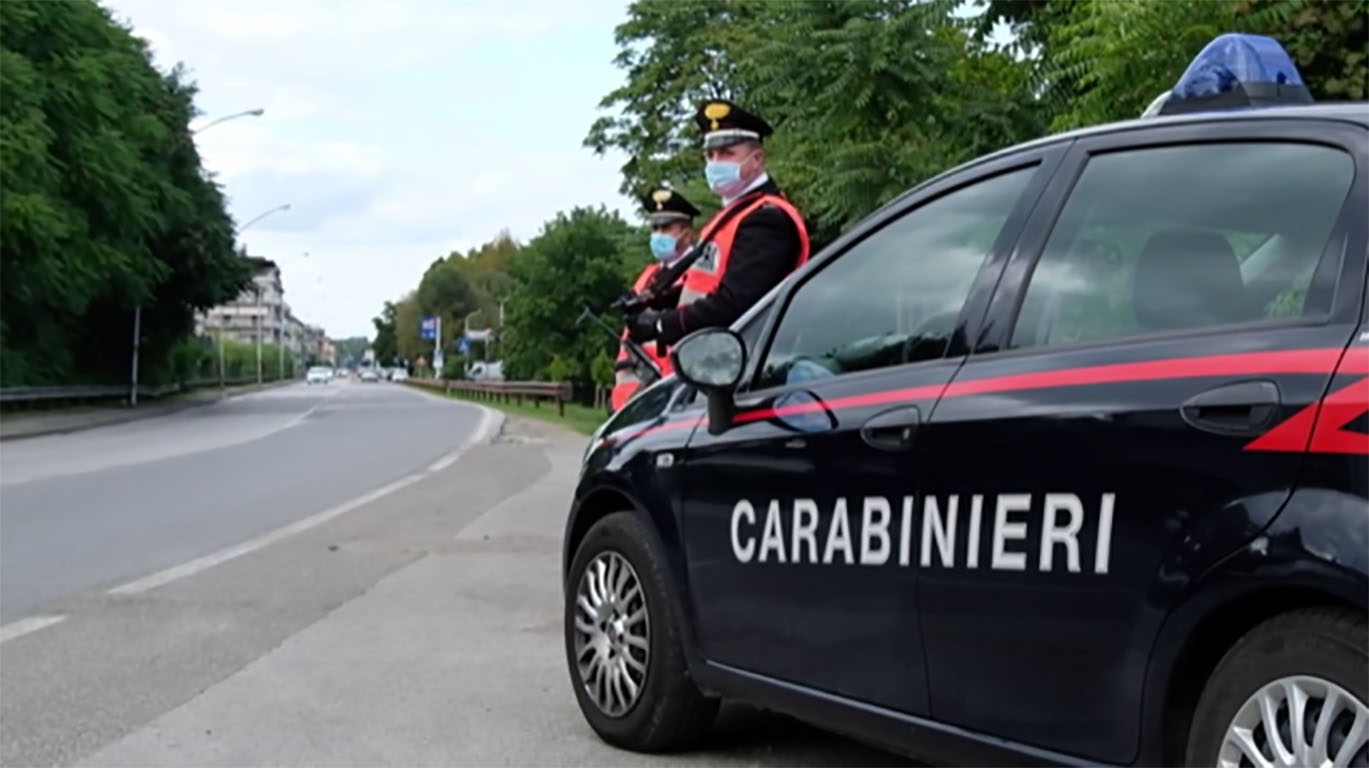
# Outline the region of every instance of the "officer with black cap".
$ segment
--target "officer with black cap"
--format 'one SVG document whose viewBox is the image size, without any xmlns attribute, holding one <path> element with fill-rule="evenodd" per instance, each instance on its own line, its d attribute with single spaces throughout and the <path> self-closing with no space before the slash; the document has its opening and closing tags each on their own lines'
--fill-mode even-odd
<svg viewBox="0 0 1369 768">
<path fill-rule="evenodd" d="M 657 285 L 659 275 L 673 262 L 688 251 L 694 240 L 694 220 L 701 212 L 680 193 L 667 187 L 661 187 L 654 190 L 642 200 L 651 229 L 650 248 L 654 258 L 643 270 L 634 283 L 633 294 L 653 296 L 646 306 L 660 310 L 677 305 L 683 282 L 678 280 L 674 286 Z M 611 393 L 610 402 L 613 411 L 619 410 L 639 388 L 640 383 L 635 370 L 636 364 L 626 349 L 621 346 L 615 365 L 615 384 Z M 668 354 L 660 354 L 652 343 L 641 350 L 656 364 L 663 376 L 669 374 L 672 369 Z M 625 330 L 622 338 L 627 339 L 629 331 Z"/>
<path fill-rule="evenodd" d="M 670 345 L 689 333 L 707 327 L 728 326 L 787 275 L 809 259 L 809 237 L 801 215 L 767 173 L 763 140 L 774 131 L 763 119 L 726 100 L 718 99 L 701 103 L 694 119 L 702 132 L 706 160 L 705 175 L 711 189 L 722 197 L 723 207 L 700 233 L 702 253 L 687 271 L 677 308 L 643 311 L 629 321 L 629 335 L 640 342 L 658 339 Z"/>
</svg>

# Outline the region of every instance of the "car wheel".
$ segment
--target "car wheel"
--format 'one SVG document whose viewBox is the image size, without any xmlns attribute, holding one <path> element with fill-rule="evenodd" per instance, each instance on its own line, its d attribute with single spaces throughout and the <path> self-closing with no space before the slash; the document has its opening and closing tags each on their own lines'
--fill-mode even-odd
<svg viewBox="0 0 1369 768">
<path fill-rule="evenodd" d="M 679 612 L 667 595 L 665 561 L 652 544 L 648 528 L 631 512 L 608 514 L 590 528 L 576 552 L 565 587 L 564 630 L 568 668 L 579 707 L 594 731 L 606 742 L 625 749 L 648 752 L 687 748 L 701 740 L 717 712 L 719 701 L 703 694 L 690 678 L 681 637 Z"/>
<path fill-rule="evenodd" d="M 1346 610 L 1321 608 L 1290 612 L 1265 621 L 1240 639 L 1217 665 L 1199 700 L 1189 737 L 1186 759 L 1188 765 L 1247 766 L 1369 766 L 1369 681 L 1367 677 L 1369 637 L 1365 617 Z"/>
</svg>

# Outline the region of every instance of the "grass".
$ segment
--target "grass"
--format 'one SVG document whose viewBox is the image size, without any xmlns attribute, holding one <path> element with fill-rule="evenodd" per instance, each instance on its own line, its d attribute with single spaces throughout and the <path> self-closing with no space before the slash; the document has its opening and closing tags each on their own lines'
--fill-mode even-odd
<svg viewBox="0 0 1369 768">
<path fill-rule="evenodd" d="M 603 410 L 572 403 L 566 403 L 564 417 L 559 416 L 556 405 L 551 402 L 542 402 L 538 407 L 529 402 L 507 402 L 479 399 L 466 392 L 449 391 L 445 393 L 448 397 L 477 403 L 501 410 L 511 415 L 542 420 L 563 426 L 589 436 L 608 416 Z"/>
</svg>

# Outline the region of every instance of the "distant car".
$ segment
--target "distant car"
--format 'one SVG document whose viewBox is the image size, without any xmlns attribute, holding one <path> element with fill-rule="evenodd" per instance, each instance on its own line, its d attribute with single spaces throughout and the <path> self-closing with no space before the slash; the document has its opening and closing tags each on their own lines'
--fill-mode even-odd
<svg viewBox="0 0 1369 768">
<path fill-rule="evenodd" d="M 379 376 L 375 369 L 369 368 L 365 368 L 360 371 L 359 378 L 361 382 L 379 382 Z"/>
<path fill-rule="evenodd" d="M 324 367 L 311 367 L 306 374 L 306 382 L 310 385 L 317 383 L 327 384 L 333 379 L 333 373 L 331 369 Z"/>
<path fill-rule="evenodd" d="M 407 371 L 401 368 L 395 368 L 392 373 L 391 380 L 398 382 L 405 381 L 408 377 Z"/>
</svg>

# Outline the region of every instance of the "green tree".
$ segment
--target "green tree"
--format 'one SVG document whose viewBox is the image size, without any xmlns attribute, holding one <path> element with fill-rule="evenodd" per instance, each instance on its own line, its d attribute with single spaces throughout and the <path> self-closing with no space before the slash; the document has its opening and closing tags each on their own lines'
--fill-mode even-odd
<svg viewBox="0 0 1369 768">
<path fill-rule="evenodd" d="M 615 380 L 614 359 L 606 352 L 601 351 L 593 360 L 591 366 L 591 374 L 593 382 L 600 387 L 611 387 Z"/>
<path fill-rule="evenodd" d="M 339 365 L 345 365 L 349 360 L 358 363 L 362 360 L 366 348 L 372 344 L 366 337 L 349 337 L 342 339 L 334 339 L 336 359 Z"/>
<path fill-rule="evenodd" d="M 1369 0 L 1210 0 L 1193 4 L 1150 0 L 993 0 L 977 25 L 982 34 L 998 21 L 1008 24 L 1016 36 L 1015 49 L 1031 55 L 1034 89 L 1051 117 L 1050 128 L 1059 130 L 1137 117 L 1156 96 L 1173 86 L 1190 61 L 1213 37 L 1226 32 L 1245 32 L 1272 36 L 1288 49 L 1315 98 L 1329 100 L 1363 100 L 1369 92 Z"/>
<path fill-rule="evenodd" d="M 614 63 L 628 73 L 627 82 L 604 97 L 599 106 L 616 114 L 598 119 L 592 126 L 584 143 L 600 154 L 613 147 L 627 152 L 621 191 L 638 198 L 645 195 L 652 186 L 666 180 L 693 182 L 693 188 L 680 188 L 694 202 L 710 200 L 699 184 L 703 161 L 696 136 L 689 123 L 697 103 L 703 99 L 724 97 L 744 101 L 746 96 L 735 73 L 735 60 L 758 41 L 759 29 L 753 24 L 768 4 L 763 0 L 735 0 L 726 3 L 709 0 L 636 0 L 628 8 L 628 20 L 616 28 L 615 39 L 620 50 Z"/>
<path fill-rule="evenodd" d="M 0 153 L 5 178 L 0 194 L 0 348 L 6 360 L 0 378 L 4 384 L 122 381 L 128 377 L 133 311 L 141 307 L 143 381 L 159 381 L 172 375 L 175 346 L 193 330 L 193 311 L 232 298 L 249 278 L 249 266 L 233 250 L 233 227 L 218 187 L 203 171 L 186 125 L 194 115 L 195 88 L 179 67 L 164 76 L 153 67 L 147 46 L 90 0 L 61 3 L 11 0 L 0 4 Z"/>
<path fill-rule="evenodd" d="M 387 363 L 400 355 L 396 335 L 395 317 L 397 308 L 394 302 L 386 301 L 380 315 L 371 320 L 377 332 L 371 345 L 377 359 Z"/>
<path fill-rule="evenodd" d="M 604 307 L 623 291 L 626 259 L 622 251 L 633 229 L 616 214 L 603 209 L 576 208 L 567 213 L 560 213 L 510 262 L 510 273 L 517 282 L 508 301 L 503 357 L 508 378 L 533 378 L 546 371 L 554 356 L 561 356 L 569 367 L 568 376 L 572 381 L 590 382 L 591 360 L 614 347 L 613 339 L 598 329 L 575 322 L 584 305 Z"/>
<path fill-rule="evenodd" d="M 600 104 L 619 113 L 593 124 L 585 143 L 600 152 L 615 146 L 631 157 L 624 167 L 624 190 L 638 195 L 666 179 L 692 198 L 709 205 L 717 199 L 700 182 L 703 162 L 691 116 L 699 101 L 712 95 L 735 98 L 766 117 L 777 128 L 766 151 L 777 178 L 804 213 L 819 246 L 902 190 L 954 163 L 1038 135 L 1044 122 L 1030 87 L 1031 66 L 986 46 L 973 35 L 973 20 L 958 20 L 952 0 L 828 0 L 724 3 L 639 0 L 629 7 L 629 21 L 618 28 L 619 63 L 628 80 Z"/>
</svg>

